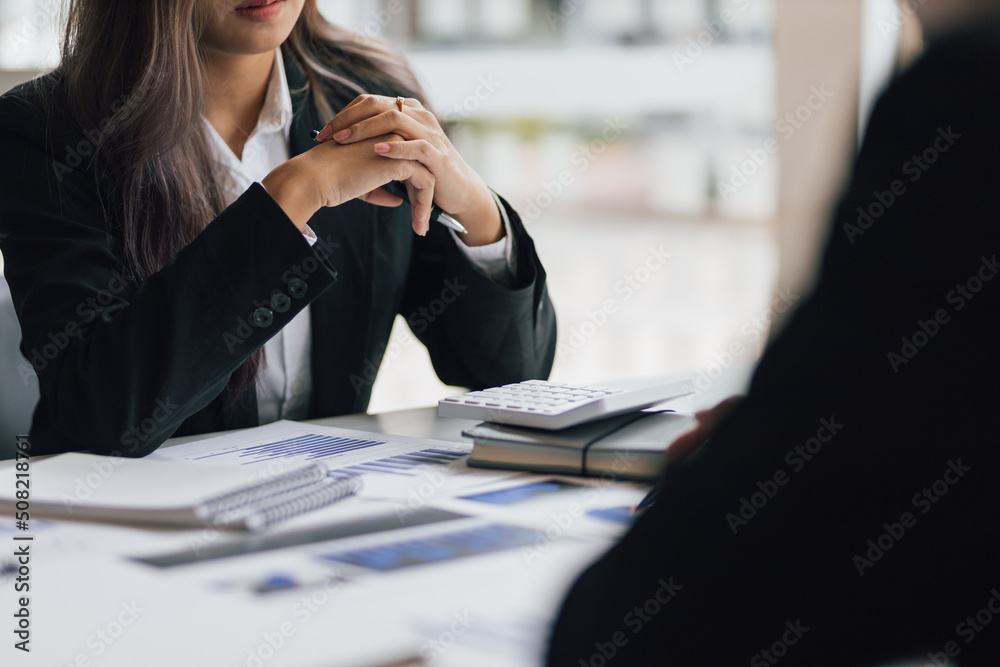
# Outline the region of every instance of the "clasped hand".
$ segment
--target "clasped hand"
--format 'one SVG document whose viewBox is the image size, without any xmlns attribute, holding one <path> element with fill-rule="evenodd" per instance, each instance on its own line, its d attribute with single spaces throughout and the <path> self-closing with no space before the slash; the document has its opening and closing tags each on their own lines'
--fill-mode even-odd
<svg viewBox="0 0 1000 667">
<path fill-rule="evenodd" d="M 320 145 L 280 165 L 263 180 L 262 184 L 301 231 L 319 208 L 337 206 L 353 199 L 360 199 L 379 206 L 399 206 L 403 201 L 380 187 L 391 181 L 404 181 L 411 202 L 413 230 L 424 236 L 429 229 L 431 212 L 435 202 L 462 223 L 469 232 L 459 236 L 467 246 L 480 246 L 500 241 L 505 232 L 498 208 L 482 178 L 459 155 L 434 116 L 415 99 L 407 99 L 401 112 L 394 98 L 364 95 L 354 100 L 323 129 L 317 139 Z"/>
<path fill-rule="evenodd" d="M 401 109 L 395 98 L 363 94 L 346 107 L 320 132 L 317 141 L 334 143 L 341 146 L 369 146 L 377 155 L 392 161 L 410 163 L 419 178 L 399 179 L 405 181 L 413 207 L 413 226 L 417 234 L 425 234 L 429 226 L 432 204 L 436 202 L 440 207 L 460 221 L 470 232 L 461 239 L 469 245 L 484 245 L 501 239 L 504 231 L 497 207 L 484 181 L 464 160 L 448 138 L 435 115 L 429 111 L 416 99 L 405 99 Z M 384 205 L 398 205 L 401 200 L 380 189 L 376 194 L 365 195 L 367 201 Z"/>
</svg>

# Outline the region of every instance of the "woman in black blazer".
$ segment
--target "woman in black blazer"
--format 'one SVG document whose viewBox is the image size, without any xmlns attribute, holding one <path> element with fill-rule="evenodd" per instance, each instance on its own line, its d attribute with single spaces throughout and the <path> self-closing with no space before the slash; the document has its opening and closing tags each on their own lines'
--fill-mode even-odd
<svg viewBox="0 0 1000 667">
<path fill-rule="evenodd" d="M 41 393 L 32 428 L 34 454 L 79 450 L 142 457 L 169 437 L 251 426 L 278 418 L 313 418 L 365 411 L 394 318 L 401 313 L 430 352 L 436 371 L 446 384 L 482 387 L 547 376 L 555 353 L 555 320 L 540 262 L 515 210 L 493 194 L 456 153 L 435 119 L 420 103 L 421 90 L 403 60 L 384 46 L 327 24 L 311 0 L 158 0 L 147 3 L 72 1 L 62 63 L 56 71 L 0 97 L 0 238 L 23 335 L 22 351 L 39 377 Z M 451 212 L 469 231 L 462 236 L 428 220 L 432 201 Z M 379 187 L 394 179 L 407 183 L 412 209 Z M 316 143 L 309 134 L 348 105 Z"/>
</svg>

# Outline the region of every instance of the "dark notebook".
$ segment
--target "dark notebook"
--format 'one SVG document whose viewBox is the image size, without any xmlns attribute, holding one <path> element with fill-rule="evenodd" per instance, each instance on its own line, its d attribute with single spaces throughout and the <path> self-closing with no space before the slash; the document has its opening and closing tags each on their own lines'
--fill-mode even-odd
<svg viewBox="0 0 1000 667">
<path fill-rule="evenodd" d="M 667 447 L 680 435 L 696 424 L 694 417 L 673 412 L 634 412 L 555 431 L 542 430 L 485 422 L 465 430 L 462 434 L 474 440 L 474 448 L 468 463 L 473 467 L 513 469 L 537 472 L 590 476 L 613 475 L 618 478 L 644 481 L 655 480 L 662 471 Z"/>
</svg>

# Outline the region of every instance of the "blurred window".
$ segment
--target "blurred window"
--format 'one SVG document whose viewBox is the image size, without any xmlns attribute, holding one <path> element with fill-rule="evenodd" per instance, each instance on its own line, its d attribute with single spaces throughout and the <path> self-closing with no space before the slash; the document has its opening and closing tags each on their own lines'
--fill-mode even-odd
<svg viewBox="0 0 1000 667">
<path fill-rule="evenodd" d="M 427 88 L 431 104 L 450 127 L 455 144 L 474 168 L 520 212 L 547 268 L 561 332 L 553 379 L 592 382 L 686 371 L 758 355 L 766 338 L 777 263 L 775 234 L 778 158 L 768 142 L 781 136 L 776 121 L 776 68 L 772 42 L 773 0 L 318 0 L 321 11 L 331 21 L 392 42 L 407 53 Z M 0 83 L 4 90 L 56 64 L 60 0 L 0 2 Z M 427 404 L 456 391 L 437 382 L 425 352 L 398 318 L 375 388 L 371 409 L 377 411 Z"/>
</svg>

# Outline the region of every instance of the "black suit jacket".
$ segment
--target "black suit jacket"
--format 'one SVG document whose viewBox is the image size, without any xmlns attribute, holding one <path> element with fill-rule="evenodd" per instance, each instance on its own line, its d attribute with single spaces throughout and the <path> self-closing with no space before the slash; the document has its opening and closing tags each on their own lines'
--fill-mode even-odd
<svg viewBox="0 0 1000 667">
<path fill-rule="evenodd" d="M 883 95 L 875 110 L 847 192 L 835 215 L 816 290 L 763 357 L 745 402 L 694 458 L 665 470 L 660 502 L 639 520 L 621 542 L 581 576 L 569 594 L 554 630 L 547 663 L 553 667 L 652 665 L 876 665 L 893 658 L 914 656 L 920 665 L 994 665 L 1000 655 L 1000 436 L 998 330 L 1000 326 L 1000 131 L 996 112 L 1000 97 L 1000 30 L 995 23 L 936 45 Z"/>
<path fill-rule="evenodd" d="M 142 456 L 170 437 L 257 425 L 256 394 L 251 388 L 231 407 L 220 397 L 234 369 L 304 308 L 311 305 L 313 390 L 309 418 L 365 411 L 395 315 L 402 314 L 428 349 L 439 377 L 447 384 L 479 388 L 547 376 L 555 354 L 555 317 L 546 289 L 546 275 L 520 220 L 509 206 L 517 255 L 518 283 L 510 290 L 491 281 L 470 264 L 443 226 L 433 224 L 426 238 L 416 238 L 409 226 L 409 208 L 385 209 L 354 201 L 318 212 L 309 223 L 321 241 L 312 249 L 261 185 L 255 184 L 158 273 L 137 285 L 123 276 L 119 253 L 118 211 L 105 179 L 90 158 L 92 136 L 65 113 L 46 120 L 39 95 L 59 95 L 59 79 L 51 75 L 39 82 L 23 85 L 0 98 L 0 217 L 5 269 L 23 331 L 22 352 L 38 373 L 42 395 L 31 426 L 35 454 L 75 450 Z M 323 126 L 308 93 L 299 92 L 305 79 L 289 57 L 284 58 L 295 110 L 290 143 L 293 156 L 311 148 L 310 130 Z M 329 91 L 334 108 L 350 100 Z"/>
</svg>

